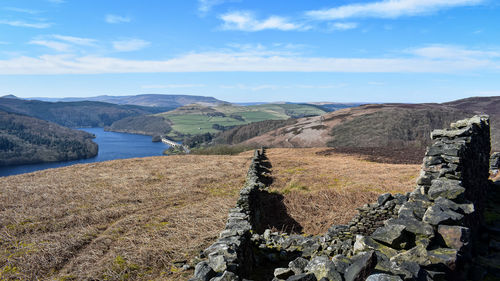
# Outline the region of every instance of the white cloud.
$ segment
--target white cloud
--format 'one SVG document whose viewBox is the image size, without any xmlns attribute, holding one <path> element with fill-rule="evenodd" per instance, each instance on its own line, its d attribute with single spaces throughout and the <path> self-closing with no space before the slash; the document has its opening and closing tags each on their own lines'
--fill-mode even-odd
<svg viewBox="0 0 500 281">
<path fill-rule="evenodd" d="M 44 46 L 51 49 L 61 52 L 66 52 L 70 50 L 71 46 L 68 44 L 56 41 L 46 40 L 33 40 L 28 43 L 30 44 Z"/>
<path fill-rule="evenodd" d="M 105 20 L 107 23 L 114 24 L 123 23 L 127 23 L 131 21 L 131 18 L 123 16 L 116 15 L 110 14 L 109 14 L 105 16 Z"/>
<path fill-rule="evenodd" d="M 90 46 L 94 46 L 96 41 L 95 39 L 86 38 L 70 36 L 61 35 L 53 34 L 52 37 L 62 41 L 64 41 L 77 45 Z"/>
<path fill-rule="evenodd" d="M 435 59 L 480 59 L 500 57 L 500 51 L 486 50 L 478 50 L 466 49 L 458 46 L 448 45 L 431 45 L 425 47 L 410 49 L 407 52 L 418 56 Z"/>
<path fill-rule="evenodd" d="M 212 8 L 214 6 L 222 4 L 229 1 L 225 0 L 198 0 L 198 10 L 203 13 L 205 13 L 209 12 Z"/>
<path fill-rule="evenodd" d="M 231 12 L 221 15 L 220 18 L 224 22 L 222 28 L 227 30 L 256 31 L 260 31 L 268 29 L 272 29 L 285 31 L 296 30 L 305 30 L 310 28 L 301 24 L 291 22 L 286 18 L 278 16 L 271 16 L 266 19 L 256 19 L 254 14 L 250 12 L 246 11 L 234 11 L 236 12 Z"/>
<path fill-rule="evenodd" d="M 227 50 L 215 52 L 191 53 L 165 60 L 133 60 L 110 57 L 63 55 L 45 55 L 38 57 L 31 57 L 23 56 L 5 60 L 0 60 L 0 74 L 90 74 L 113 73 L 172 73 L 195 72 L 318 72 L 361 73 L 465 73 L 486 71 L 495 72 L 500 71 L 500 60 L 495 56 L 477 56 L 475 52 L 482 52 L 484 51 L 461 49 L 469 56 L 461 57 L 452 57 L 435 55 L 431 56 L 422 56 L 417 52 L 409 57 L 407 52 L 405 57 L 386 58 L 312 57 L 287 54 L 289 52 L 268 54 L 265 50 L 261 52 L 249 52 L 238 50 Z M 488 50 L 483 52 L 489 54 Z M 37 42 L 41 44 L 47 42 Z"/>
<path fill-rule="evenodd" d="M 41 22 L 35 23 L 31 23 L 23 21 L 17 20 L 0 20 L 0 24 L 8 25 L 16 27 L 24 27 L 41 29 L 48 28 L 53 25 L 51 23 Z"/>
<path fill-rule="evenodd" d="M 403 16 L 413 16 L 431 13 L 444 9 L 456 7 L 477 5 L 483 2 L 483 0 L 386 0 L 382 1 L 369 3 L 350 4 L 329 9 L 315 10 L 306 12 L 306 15 L 314 19 L 321 20 L 335 20 L 353 18 L 395 18 Z"/>
<path fill-rule="evenodd" d="M 128 39 L 116 41 L 113 41 L 113 48 L 117 51 L 123 52 L 136 51 L 144 48 L 150 45 L 151 43 L 145 40 L 132 38 L 133 39 Z"/>
<path fill-rule="evenodd" d="M 146 89 L 168 89 L 187 88 L 199 88 L 207 86 L 203 84 L 167 84 L 163 85 L 159 84 L 154 84 L 152 85 L 145 85 L 141 86 L 141 88 Z"/>
<path fill-rule="evenodd" d="M 330 28 L 332 30 L 340 30 L 342 31 L 347 30 L 354 29 L 358 27 L 358 24 L 353 22 L 338 22 L 330 24 Z"/>
<path fill-rule="evenodd" d="M 2 9 L 15 12 L 30 14 L 33 15 L 38 14 L 41 12 L 37 10 L 28 9 L 13 7 L 5 7 Z"/>
</svg>

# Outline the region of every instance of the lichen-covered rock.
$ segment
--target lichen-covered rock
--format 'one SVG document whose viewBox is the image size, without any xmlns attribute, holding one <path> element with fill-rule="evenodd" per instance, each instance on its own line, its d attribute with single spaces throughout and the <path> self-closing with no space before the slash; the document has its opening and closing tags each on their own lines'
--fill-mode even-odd
<svg viewBox="0 0 500 281">
<path fill-rule="evenodd" d="M 310 273 L 302 273 L 304 274 L 300 274 L 289 277 L 286 281 L 317 281 L 317 280 L 314 274 Z"/>
<path fill-rule="evenodd" d="M 216 254 L 217 253 L 213 253 L 209 255 L 209 259 L 208 264 L 215 272 L 223 272 L 227 269 L 227 265 L 225 256 Z"/>
<path fill-rule="evenodd" d="M 274 271 L 274 276 L 279 279 L 286 279 L 291 276 L 294 275 L 294 271 L 291 270 L 293 269 L 287 268 L 276 268 Z"/>
<path fill-rule="evenodd" d="M 351 264 L 352 263 L 351 260 L 344 256 L 345 255 L 337 254 L 339 255 L 335 255 L 332 259 L 333 264 L 334 263 L 336 271 L 337 271 L 342 274 L 344 274 L 346 270 Z"/>
<path fill-rule="evenodd" d="M 436 199 L 439 197 L 443 197 L 449 199 L 455 199 L 463 196 L 465 189 L 458 180 L 445 179 L 437 179 L 433 180 L 428 192 L 429 197 L 432 199 Z"/>
<path fill-rule="evenodd" d="M 418 245 L 407 251 L 405 251 L 396 255 L 391 258 L 390 257 L 390 261 L 395 262 L 398 264 L 402 264 L 404 262 L 414 262 L 420 265 L 421 266 L 426 266 L 430 264 L 432 264 L 431 263 L 428 257 L 428 253 L 426 249 L 422 245 Z"/>
<path fill-rule="evenodd" d="M 376 229 L 374 233 L 370 237 L 379 242 L 381 242 L 391 246 L 392 248 L 401 249 L 401 244 L 405 242 L 405 235 L 404 231 L 406 227 L 403 225 L 392 224 Z"/>
<path fill-rule="evenodd" d="M 434 205 L 429 207 L 425 213 L 423 219 L 423 221 L 432 225 L 437 225 L 441 223 L 447 223 L 461 220 L 463 217 L 463 215 L 453 211 L 452 210 L 437 204 Z"/>
<path fill-rule="evenodd" d="M 310 272 L 314 274 L 317 280 L 319 280 L 325 277 L 329 280 L 334 281 L 342 281 L 341 275 L 336 271 L 334 263 L 325 256 L 319 256 L 313 258 L 304 269 L 306 272 Z"/>
<path fill-rule="evenodd" d="M 210 281 L 238 281 L 240 280 L 238 276 L 234 273 L 229 271 L 224 271 L 222 275 L 221 276 L 212 278 Z"/>
<path fill-rule="evenodd" d="M 216 273 L 208 264 L 208 263 L 204 261 L 199 263 L 195 266 L 195 268 L 194 277 L 197 278 L 202 281 L 210 281 L 211 278 L 215 277 Z"/>
<path fill-rule="evenodd" d="M 382 244 L 377 242 L 371 238 L 360 235 L 356 235 L 356 241 L 354 245 L 353 250 L 355 254 L 362 252 L 370 251 L 373 250 L 378 251 L 382 253 L 388 257 L 392 257 L 398 254 L 397 250 L 391 248 Z"/>
<path fill-rule="evenodd" d="M 366 281 L 403 281 L 400 277 L 396 275 L 392 275 L 379 273 L 380 274 L 374 274 L 367 277 Z"/>
<path fill-rule="evenodd" d="M 393 194 L 387 193 L 380 195 L 377 200 L 378 205 L 380 205 L 380 206 L 385 204 L 385 203 L 393 198 L 392 195 Z"/>
<path fill-rule="evenodd" d="M 455 270 L 457 262 L 458 256 L 458 252 L 456 249 L 446 248 L 439 248 L 428 252 L 428 256 L 431 263 L 434 264 L 438 265 L 442 265 L 446 267 L 450 270 Z"/>
<path fill-rule="evenodd" d="M 364 253 L 357 256 L 353 257 L 354 262 L 348 267 L 344 275 L 345 281 L 361 281 L 365 280 L 372 272 L 376 265 L 377 259 L 376 255 L 374 251 L 369 251 L 371 252 Z"/>
<path fill-rule="evenodd" d="M 470 235 L 470 229 L 466 227 L 458 226 L 438 225 L 438 232 L 443 239 L 447 247 L 459 250 L 463 249 L 463 247 L 469 245 Z"/>
<path fill-rule="evenodd" d="M 309 262 L 309 261 L 301 257 L 299 257 L 294 260 L 290 262 L 289 263 L 288 265 L 291 270 L 296 274 L 300 274 L 303 273 L 305 268 Z"/>
<path fill-rule="evenodd" d="M 390 219 L 385 222 L 385 225 L 389 226 L 392 225 L 401 225 L 406 227 L 405 230 L 409 232 L 413 233 L 416 235 L 421 235 L 432 236 L 434 235 L 434 231 L 432 227 L 432 226 L 427 223 L 421 221 L 414 218 L 398 218 L 396 219 Z"/>
</svg>

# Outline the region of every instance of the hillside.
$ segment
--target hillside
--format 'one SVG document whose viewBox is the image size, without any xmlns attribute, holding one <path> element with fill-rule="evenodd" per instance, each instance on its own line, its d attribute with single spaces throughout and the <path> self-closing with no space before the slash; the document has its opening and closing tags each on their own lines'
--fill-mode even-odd
<svg viewBox="0 0 500 281">
<path fill-rule="evenodd" d="M 425 147 L 428 143 L 431 130 L 448 126 L 453 121 L 474 115 L 472 112 L 439 104 L 373 104 L 339 110 L 322 116 L 303 118 L 298 120 L 296 124 L 286 126 L 248 140 L 242 143 L 249 145 L 261 145 L 273 147 L 321 147 L 325 146 L 344 147 L 377 147 L 381 148 L 396 147 Z M 494 135 L 494 139 L 500 136 Z"/>
<path fill-rule="evenodd" d="M 217 133 L 240 125 L 268 120 L 285 120 L 291 118 L 297 118 L 305 116 L 318 115 L 326 113 L 316 106 L 303 104 L 267 104 L 248 106 L 238 106 L 226 104 L 215 106 L 208 106 L 196 104 L 192 104 L 178 108 L 174 110 L 154 115 L 163 119 L 172 129 L 167 135 L 171 138 L 180 140 L 187 136 L 199 135 L 209 133 Z M 126 122 L 116 122 L 108 129 L 121 131 L 132 130 L 136 131 L 139 129 L 146 126 L 146 122 L 139 120 L 143 117 L 133 117 Z M 162 133 L 159 131 L 155 132 L 149 132 L 153 135 Z"/>
<path fill-rule="evenodd" d="M 93 136 L 90 134 L 82 131 L 74 130 L 49 122 L 26 116 L 5 112 L 0 110 L 0 166 L 7 165 L 11 165 L 72 160 L 93 157 L 97 155 L 98 147 L 92 140 Z"/>
<path fill-rule="evenodd" d="M 68 127 L 102 127 L 110 125 L 115 121 L 128 117 L 161 112 L 167 108 L 148 107 L 129 105 L 119 105 L 101 102 L 84 101 L 76 102 L 48 102 L 33 100 L 28 100 L 9 98 L 0 98 L 0 109 L 9 112 L 27 115 L 40 119 L 56 123 Z"/>
<path fill-rule="evenodd" d="M 2 238 L 0 245 L 0 269 L 5 279 L 42 280 L 187 280 L 193 273 L 193 267 L 185 272 L 180 268 L 186 263 L 192 266 L 197 263 L 195 256 L 216 240 L 226 221 L 228 210 L 234 207 L 245 178 L 252 152 L 248 152 L 235 156 L 207 156 L 191 155 L 119 160 L 66 167 L 1 178 L 0 209 L 0 231 Z M 324 233 L 332 223 L 346 223 L 356 212 L 355 208 L 371 201 L 379 194 L 386 192 L 406 192 L 412 190 L 420 165 L 399 165 L 371 163 L 352 156 L 337 154 L 323 156 L 316 154 L 324 149 L 269 149 L 268 155 L 273 165 L 274 182 L 271 188 L 281 206 L 286 206 L 290 216 L 300 224 L 305 234 Z"/>
<path fill-rule="evenodd" d="M 174 95 L 152 94 L 141 94 L 143 95 L 123 96 L 113 96 L 105 95 L 93 97 L 73 98 L 63 98 L 59 99 L 49 98 L 37 98 L 41 100 L 52 101 L 74 102 L 75 101 L 96 101 L 116 104 L 125 105 L 152 106 L 150 107 L 164 107 L 169 108 L 169 110 L 186 105 L 195 103 L 198 104 L 211 105 L 224 104 L 226 102 L 210 97 L 186 95 Z"/>
</svg>

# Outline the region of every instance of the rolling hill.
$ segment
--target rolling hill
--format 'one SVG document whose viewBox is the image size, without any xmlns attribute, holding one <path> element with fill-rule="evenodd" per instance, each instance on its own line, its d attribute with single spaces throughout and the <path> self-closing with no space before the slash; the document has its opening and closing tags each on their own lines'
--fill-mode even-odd
<svg viewBox="0 0 500 281">
<path fill-rule="evenodd" d="M 224 104 L 225 102 L 212 97 L 185 95 L 174 95 L 152 94 L 141 94 L 143 95 L 123 96 L 113 96 L 105 95 L 93 97 L 73 98 L 63 98 L 59 99 L 49 98 L 35 98 L 40 100 L 51 101 L 73 102 L 76 101 L 96 101 L 124 105 L 133 105 L 157 107 L 164 107 L 169 108 L 169 110 L 186 105 L 197 103 L 195 104 L 213 105 Z"/>
<path fill-rule="evenodd" d="M 33 100 L 27 100 L 11 98 L 0 98 L 0 109 L 9 112 L 27 115 L 40 119 L 56 123 L 68 127 L 102 127 L 110 125 L 115 121 L 128 117 L 161 112 L 169 109 L 167 108 L 138 106 L 132 105 L 119 105 L 101 102 L 88 101 L 72 102 L 48 102 Z"/>
<path fill-rule="evenodd" d="M 49 122 L 26 116 L 7 112 L 0 110 L 0 166 L 9 165 L 73 160 L 93 157 L 97 155 L 98 148 L 96 143 L 92 141 L 93 135 L 85 132 L 71 129 Z"/>
<path fill-rule="evenodd" d="M 248 106 L 238 106 L 227 104 L 223 104 L 216 106 L 208 106 L 196 104 L 191 105 L 184 106 L 171 111 L 155 114 L 154 116 L 163 118 L 164 122 L 168 124 L 171 128 L 167 135 L 172 138 L 176 139 L 180 139 L 190 135 L 199 135 L 207 133 L 217 133 L 228 129 L 235 126 L 268 120 L 285 120 L 291 118 L 297 118 L 305 116 L 320 115 L 326 113 L 315 105 L 299 104 L 267 104 Z M 124 120 L 113 123 L 108 129 L 114 131 L 139 131 L 146 127 L 146 122 L 136 121 L 144 117 L 133 117 L 124 122 Z M 161 134 L 162 131 L 148 131 L 149 135 Z M 160 118 L 155 120 L 156 127 L 160 127 L 161 122 Z"/>
</svg>

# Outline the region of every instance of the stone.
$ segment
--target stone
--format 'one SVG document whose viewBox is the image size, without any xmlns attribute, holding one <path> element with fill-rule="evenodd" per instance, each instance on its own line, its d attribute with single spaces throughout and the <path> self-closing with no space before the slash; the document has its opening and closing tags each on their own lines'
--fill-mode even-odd
<svg viewBox="0 0 500 281">
<path fill-rule="evenodd" d="M 471 233 L 469 228 L 460 226 L 438 225 L 438 232 L 444 240 L 446 246 L 457 250 L 461 250 L 465 246 L 469 245 L 470 235 Z"/>
<path fill-rule="evenodd" d="M 302 273 L 304 274 L 300 274 L 289 277 L 286 281 L 317 281 L 317 280 L 314 274 L 310 273 Z"/>
<path fill-rule="evenodd" d="M 263 234 L 263 238 L 266 240 L 269 240 L 271 235 L 271 231 L 270 229 L 266 229 Z"/>
<path fill-rule="evenodd" d="M 217 253 L 214 253 L 210 254 L 208 258 L 209 258 L 208 265 L 216 272 L 224 272 L 227 268 L 226 258 L 222 255 L 218 255 Z"/>
<path fill-rule="evenodd" d="M 418 245 L 407 251 L 398 254 L 390 258 L 390 261 L 395 262 L 398 264 L 402 264 L 404 262 L 414 262 L 420 265 L 421 266 L 426 266 L 432 263 L 429 260 L 427 251 L 424 246 L 420 245 Z"/>
<path fill-rule="evenodd" d="M 456 199 L 462 197 L 465 191 L 465 188 L 461 186 L 461 182 L 457 180 L 445 179 L 436 179 L 431 181 L 432 183 L 429 189 L 428 194 L 431 199 L 436 199 L 439 197 L 443 197 L 449 199 Z"/>
<path fill-rule="evenodd" d="M 202 281 L 210 281 L 211 277 L 215 277 L 216 273 L 208 264 L 208 263 L 204 261 L 199 263 L 195 266 L 195 268 L 194 277 L 197 278 Z"/>
<path fill-rule="evenodd" d="M 359 255 L 360 256 L 353 257 L 354 262 L 348 267 L 344 276 L 345 281 L 364 281 L 371 273 L 375 267 L 377 262 L 377 258 L 374 251 L 370 251 Z"/>
<path fill-rule="evenodd" d="M 392 225 L 401 225 L 406 227 L 405 230 L 409 232 L 413 233 L 416 235 L 421 235 L 432 236 L 434 235 L 434 231 L 431 225 L 427 223 L 421 221 L 414 218 L 398 218 L 396 219 L 390 219 L 385 222 L 386 227 L 387 226 Z"/>
<path fill-rule="evenodd" d="M 279 279 L 286 279 L 291 276 L 294 275 L 294 271 L 291 270 L 293 269 L 287 268 L 276 268 L 274 271 L 274 276 Z"/>
<path fill-rule="evenodd" d="M 403 281 L 400 277 L 396 275 L 382 274 L 374 274 L 367 277 L 366 281 Z"/>
<path fill-rule="evenodd" d="M 470 214 L 474 212 L 475 211 L 474 204 L 470 203 L 460 204 L 454 202 L 448 199 L 442 197 L 438 197 L 435 201 L 435 205 L 436 203 L 444 208 L 446 208 L 450 209 L 454 211 L 459 211 L 465 214 Z"/>
<path fill-rule="evenodd" d="M 490 170 L 499 170 L 500 168 L 500 152 L 495 152 L 491 154 L 490 159 Z"/>
<path fill-rule="evenodd" d="M 428 223 L 432 225 L 438 225 L 442 223 L 447 223 L 461 220 L 464 216 L 447 208 L 443 207 L 439 204 L 435 204 L 435 205 L 429 207 L 425 213 L 423 218 L 423 222 Z"/>
<path fill-rule="evenodd" d="M 304 269 L 306 272 L 310 272 L 314 274 L 317 280 L 319 280 L 325 277 L 329 280 L 334 281 L 342 281 L 341 275 L 335 270 L 335 266 L 333 262 L 326 256 L 317 256 L 312 259 Z"/>
<path fill-rule="evenodd" d="M 303 273 L 305 268 L 309 262 L 309 261 L 301 257 L 299 257 L 294 260 L 290 262 L 289 262 L 288 266 L 295 274 L 299 274 Z"/>
<path fill-rule="evenodd" d="M 346 256 L 339 254 L 337 255 L 336 255 L 332 258 L 332 262 L 334 263 L 336 271 L 337 271 L 342 274 L 344 274 L 346 270 L 351 264 L 351 260 L 346 257 Z"/>
<path fill-rule="evenodd" d="M 238 281 L 240 280 L 236 274 L 232 272 L 228 271 L 224 271 L 222 275 L 218 277 L 213 278 L 209 281 Z"/>
<path fill-rule="evenodd" d="M 432 204 L 430 201 L 418 200 L 414 200 L 406 202 L 402 205 L 398 212 L 398 216 L 401 217 L 405 217 L 422 219 L 423 216 L 428 207 Z"/>
<path fill-rule="evenodd" d="M 450 138 L 450 139 L 458 137 L 467 136 L 471 134 L 471 128 L 467 127 L 465 128 L 452 130 L 448 129 L 438 129 L 431 132 L 431 139 L 434 139 L 442 137 Z"/>
<path fill-rule="evenodd" d="M 379 251 L 388 257 L 392 257 L 398 253 L 397 250 L 391 248 L 373 240 L 372 238 L 360 235 L 356 235 L 356 241 L 353 247 L 353 251 L 355 254 L 372 250 Z"/>
<path fill-rule="evenodd" d="M 377 200 L 378 205 L 381 206 L 385 204 L 385 203 L 393 198 L 391 194 L 390 193 L 387 193 L 380 195 Z"/>
<path fill-rule="evenodd" d="M 450 270 L 455 270 L 458 257 L 458 252 L 456 249 L 446 248 L 439 248 L 428 252 L 428 256 L 431 263 L 431 264 L 442 265 L 446 267 Z"/>
<path fill-rule="evenodd" d="M 404 242 L 405 235 L 404 231 L 406 227 L 403 225 L 394 224 L 380 227 L 375 230 L 370 237 L 377 241 L 388 245 L 394 248 L 401 249 L 401 243 Z"/>
</svg>

